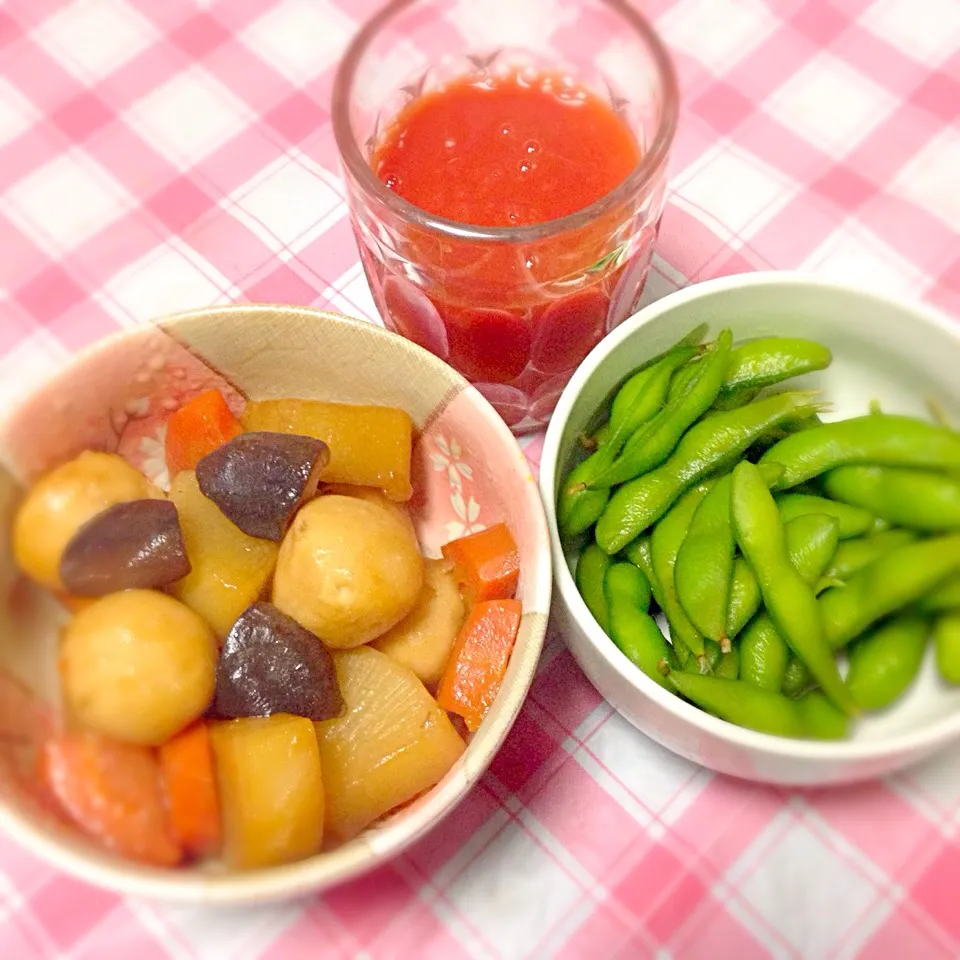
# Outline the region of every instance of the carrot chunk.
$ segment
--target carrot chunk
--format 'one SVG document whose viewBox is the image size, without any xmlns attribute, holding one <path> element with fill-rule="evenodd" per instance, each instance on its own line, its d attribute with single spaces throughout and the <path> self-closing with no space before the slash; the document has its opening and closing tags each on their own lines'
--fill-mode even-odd
<svg viewBox="0 0 960 960">
<path fill-rule="evenodd" d="M 170 829 L 161 786 L 159 764 L 154 753 L 146 748 L 116 742 L 89 732 L 60 734 L 47 741 L 41 759 L 41 769 L 44 780 L 64 810 L 80 828 L 118 854 L 143 863 L 159 866 L 175 866 L 181 861 L 182 852 Z"/>
<path fill-rule="evenodd" d="M 203 856 L 216 852 L 221 842 L 221 814 L 208 726 L 201 722 L 174 737 L 160 748 L 159 752 L 163 785 L 166 796 L 173 834 L 184 849 L 193 856 Z"/>
<path fill-rule="evenodd" d="M 167 465 L 171 478 L 186 470 L 193 470 L 202 458 L 227 443 L 242 432 L 241 425 L 231 412 L 222 394 L 217 390 L 210 390 L 198 395 L 173 414 L 168 421 L 165 450 Z"/>
<path fill-rule="evenodd" d="M 520 627 L 522 612 L 521 603 L 513 598 L 481 602 L 474 606 L 458 636 L 438 689 L 437 701 L 442 708 L 461 717 L 471 732 L 478 728 L 498 694 Z"/>
<path fill-rule="evenodd" d="M 453 541 L 442 548 L 443 557 L 453 563 L 455 575 L 464 588 L 465 598 L 471 603 L 502 599 L 510 599 L 515 596 L 519 580 L 520 562 L 517 546 L 507 526 L 502 522 L 475 534 Z"/>
</svg>

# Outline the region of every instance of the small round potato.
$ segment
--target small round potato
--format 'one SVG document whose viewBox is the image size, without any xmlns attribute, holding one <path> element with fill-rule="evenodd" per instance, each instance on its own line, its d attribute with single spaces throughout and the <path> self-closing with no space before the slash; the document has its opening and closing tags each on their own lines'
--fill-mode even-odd
<svg viewBox="0 0 960 960">
<path fill-rule="evenodd" d="M 274 582 L 273 599 L 276 606 L 318 636 L 329 648 L 346 649 L 367 643 L 391 628 L 411 611 L 418 599 L 424 580 L 424 562 L 410 528 L 392 512 L 378 504 L 353 497 L 323 495 L 306 506 L 299 513 L 281 546 Z"/>
<path fill-rule="evenodd" d="M 162 498 L 162 493 L 143 475 L 118 455 L 87 451 L 44 476 L 30 489 L 14 520 L 13 545 L 15 559 L 21 570 L 38 583 L 54 591 L 63 590 L 59 567 L 65 548 L 80 528 L 109 507 L 132 500 Z"/>
<path fill-rule="evenodd" d="M 104 597 L 78 613 L 64 630 L 60 666 L 66 709 L 80 724 L 102 734 L 124 742 L 148 746 L 159 746 L 203 714 L 214 697 L 217 643 L 207 624 L 187 606 L 162 593 L 144 590 L 133 590 Z"/>
</svg>

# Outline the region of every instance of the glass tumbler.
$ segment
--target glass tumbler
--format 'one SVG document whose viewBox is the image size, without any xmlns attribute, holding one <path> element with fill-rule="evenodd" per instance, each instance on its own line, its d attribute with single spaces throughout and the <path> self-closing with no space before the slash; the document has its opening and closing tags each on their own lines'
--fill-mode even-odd
<svg viewBox="0 0 960 960">
<path fill-rule="evenodd" d="M 386 326 L 427 348 L 465 375 L 489 399 L 516 434 L 537 430 L 546 423 L 567 380 L 592 347 L 633 311 L 647 276 L 664 200 L 667 161 L 678 113 L 677 83 L 669 56 L 649 24 L 624 0 L 394 0 L 361 29 L 342 60 L 333 91 L 333 125 L 347 185 L 351 220 L 366 275 Z M 603 97 L 633 132 L 640 149 L 640 161 L 623 182 L 593 204 L 562 218 L 516 227 L 477 226 L 435 216 L 399 197 L 376 177 L 371 162 L 383 132 L 411 99 L 465 77 L 482 79 L 517 70 L 556 74 Z"/>
</svg>

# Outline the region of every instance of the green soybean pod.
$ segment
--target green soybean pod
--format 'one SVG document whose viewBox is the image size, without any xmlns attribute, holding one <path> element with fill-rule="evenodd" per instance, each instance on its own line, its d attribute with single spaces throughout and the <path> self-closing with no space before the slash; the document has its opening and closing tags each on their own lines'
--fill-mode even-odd
<svg viewBox="0 0 960 960">
<path fill-rule="evenodd" d="M 839 522 L 838 534 L 841 540 L 860 536 L 870 531 L 877 517 L 868 510 L 822 497 L 798 493 L 787 493 L 775 497 L 781 518 L 785 523 L 798 517 L 809 514 L 829 515 L 836 518 Z"/>
<path fill-rule="evenodd" d="M 677 557 L 675 569 L 675 582 L 678 597 L 688 617 L 703 635 L 723 645 L 728 638 L 726 624 L 731 586 L 735 544 L 730 510 L 731 478 L 729 474 L 719 479 L 697 508 Z M 761 469 L 765 482 L 772 483 L 780 471 L 765 467 Z"/>
<path fill-rule="evenodd" d="M 606 489 L 592 489 L 587 486 L 595 466 L 594 458 L 602 456 L 607 447 L 607 444 L 575 467 L 564 479 L 557 502 L 557 518 L 560 534 L 566 540 L 574 538 L 586 532 L 602 514 L 610 498 L 610 491 Z"/>
<path fill-rule="evenodd" d="M 936 614 L 956 611 L 960 611 L 960 574 L 953 574 L 940 583 L 927 594 L 921 598 L 917 605 L 920 612 L 927 614 Z"/>
<path fill-rule="evenodd" d="M 869 465 L 850 465 L 831 470 L 823 478 L 823 489 L 835 500 L 863 508 L 894 525 L 927 532 L 960 531 L 960 481 L 942 474 L 926 470 Z"/>
<path fill-rule="evenodd" d="M 609 633 L 609 619 L 604 584 L 606 574 L 612 563 L 611 558 L 601 550 L 594 542 L 585 547 L 578 560 L 575 577 L 575 583 L 590 612 L 603 630 Z"/>
<path fill-rule="evenodd" d="M 814 584 L 823 572 L 838 548 L 839 522 L 836 518 L 825 515 L 806 514 L 784 523 L 784 529 L 788 552 L 791 561 L 806 583 Z M 726 626 L 728 636 L 732 638 L 741 632 L 760 607 L 761 603 L 760 590 L 753 572 L 744 558 L 738 556 L 734 562 Z"/>
<path fill-rule="evenodd" d="M 610 500 L 597 523 L 596 540 L 610 554 L 616 553 L 661 517 L 684 490 L 711 472 L 733 465 L 756 438 L 776 424 L 791 417 L 816 412 L 821 406 L 810 392 L 790 392 L 773 396 L 732 411 L 713 414 L 688 430 L 668 460 L 656 469 L 620 487 Z"/>
<path fill-rule="evenodd" d="M 701 501 L 691 520 L 687 534 L 681 545 L 675 562 L 674 577 L 677 596 L 687 616 L 702 635 L 718 643 L 726 640 L 726 617 L 735 547 L 730 512 L 731 475 L 726 475 L 718 480 L 711 491 Z"/>
<path fill-rule="evenodd" d="M 830 350 L 815 341 L 784 337 L 764 337 L 743 342 L 732 349 L 725 379 L 718 400 L 718 406 L 730 403 L 730 397 L 739 394 L 735 403 L 746 402 L 747 392 L 754 392 L 793 377 L 826 368 L 832 360 Z M 690 374 L 685 367 L 677 382 L 671 385 L 670 396 L 679 395 L 688 387 Z"/>
<path fill-rule="evenodd" d="M 743 632 L 740 639 L 740 679 L 755 686 L 774 692 L 780 692 L 790 655 L 790 651 L 767 613 L 761 613 L 752 619 Z"/>
<path fill-rule="evenodd" d="M 744 389 L 758 390 L 775 384 L 789 378 L 824 369 L 832 362 L 831 351 L 821 343 L 807 339 L 774 336 L 757 338 L 740 343 L 732 351 L 727 376 L 720 392 L 723 397 Z"/>
<path fill-rule="evenodd" d="M 674 574 L 677 556 L 689 529 L 690 523 L 697 508 L 712 487 L 712 482 L 706 481 L 695 486 L 685 494 L 655 527 L 650 539 L 652 559 L 655 574 L 662 593 L 661 607 L 670 627 L 671 638 L 688 650 L 698 661 L 704 656 L 704 638 L 688 618 L 677 597 Z"/>
<path fill-rule="evenodd" d="M 960 535 L 953 534 L 917 541 L 890 551 L 849 578 L 844 586 L 826 590 L 820 597 L 818 603 L 825 636 L 829 645 L 836 651 L 863 633 L 876 622 L 914 604 L 950 575 L 960 570 Z"/>
<path fill-rule="evenodd" d="M 915 679 L 920 668 L 930 632 L 928 620 L 914 615 L 904 615 L 885 622 L 858 640 L 849 650 L 849 668 L 845 682 L 855 703 L 864 710 L 881 710 L 899 698 Z"/>
<path fill-rule="evenodd" d="M 939 672 L 943 679 L 952 684 L 960 684 L 960 614 L 952 613 L 939 617 L 935 623 L 933 633 L 936 661 Z"/>
<path fill-rule="evenodd" d="M 653 618 L 646 611 L 646 606 L 649 602 L 650 588 L 642 572 L 631 562 L 612 563 L 605 576 L 605 591 L 609 614 L 610 635 L 612 640 L 630 661 L 656 682 L 671 690 L 660 669 L 661 661 L 679 668 L 677 659 Z"/>
<path fill-rule="evenodd" d="M 793 651 L 803 660 L 833 703 L 846 713 L 855 713 L 855 707 L 841 678 L 832 653 L 825 639 L 816 598 L 811 588 L 799 575 L 789 557 L 782 523 L 774 500 L 757 466 L 745 460 L 734 469 L 731 505 L 736 538 L 742 552 L 756 575 L 765 607 L 778 631 Z"/>
<path fill-rule="evenodd" d="M 681 695 L 702 709 L 722 719 L 742 727 L 779 736 L 808 739 L 839 739 L 847 734 L 847 718 L 831 703 L 819 693 L 813 693 L 799 700 L 791 700 L 779 694 L 746 683 L 741 680 L 671 671 L 667 679 Z"/>
<path fill-rule="evenodd" d="M 844 739 L 849 731 L 849 721 L 847 716 L 835 707 L 821 691 L 814 690 L 800 697 L 796 702 L 806 736 L 813 739 L 832 740 Z"/>
<path fill-rule="evenodd" d="M 861 417 L 827 423 L 813 429 L 790 435 L 777 443 L 763 455 L 762 461 L 782 463 L 785 472 L 777 484 L 777 489 L 787 489 L 837 467 L 849 464 L 862 463 L 953 471 L 960 470 L 960 433 L 907 416 L 880 414 L 869 414 Z"/>
<path fill-rule="evenodd" d="M 627 559 L 639 567 L 646 577 L 650 586 L 653 598 L 660 610 L 664 611 L 666 602 L 654 569 L 652 554 L 651 536 L 645 535 L 632 542 L 624 552 Z M 675 630 L 671 627 L 671 640 L 674 651 L 681 667 L 685 668 L 688 662 L 693 660 L 689 649 Z"/>
<path fill-rule="evenodd" d="M 593 478 L 592 485 L 603 489 L 627 481 L 657 466 L 669 457 L 686 429 L 708 410 L 719 390 L 730 349 L 731 335 L 729 331 L 724 331 L 708 353 L 696 366 L 696 372 L 686 393 L 667 404 L 658 415 L 631 435 L 620 456 L 605 469 Z"/>
<path fill-rule="evenodd" d="M 890 529 L 866 537 L 847 540 L 839 544 L 828 565 L 821 573 L 826 580 L 842 581 L 876 560 L 891 550 L 915 541 L 917 537 L 913 532 L 901 529 Z"/>
<path fill-rule="evenodd" d="M 701 674 L 713 674 L 724 656 L 719 644 L 712 640 L 704 639 L 704 656 L 698 659 L 691 656 L 682 667 L 687 672 Z"/>
<path fill-rule="evenodd" d="M 726 679 L 734 680 L 738 679 L 740 674 L 741 656 L 739 646 L 733 645 L 729 651 L 722 652 L 718 661 L 713 668 L 714 675 Z"/>
<path fill-rule="evenodd" d="M 795 656 L 791 656 L 784 672 L 781 689 L 783 695 L 793 699 L 803 696 L 815 686 L 815 681 L 806 666 Z"/>
<path fill-rule="evenodd" d="M 697 354 L 697 349 L 690 346 L 680 346 L 672 349 L 657 362 L 630 377 L 617 393 L 613 401 L 609 421 L 611 432 L 610 441 L 617 442 L 622 438 L 623 443 L 637 429 L 655 416 L 664 405 L 670 383 L 675 371 Z"/>
<path fill-rule="evenodd" d="M 596 522 L 609 498 L 609 489 L 591 487 L 592 482 L 607 471 L 616 460 L 627 438 L 658 412 L 664 403 L 668 386 L 675 370 L 697 352 L 693 346 L 677 346 L 633 375 L 616 394 L 607 427 L 608 435 L 592 454 L 574 468 L 563 481 L 557 503 L 557 517 L 562 535 L 567 539 L 579 536 Z"/>
</svg>

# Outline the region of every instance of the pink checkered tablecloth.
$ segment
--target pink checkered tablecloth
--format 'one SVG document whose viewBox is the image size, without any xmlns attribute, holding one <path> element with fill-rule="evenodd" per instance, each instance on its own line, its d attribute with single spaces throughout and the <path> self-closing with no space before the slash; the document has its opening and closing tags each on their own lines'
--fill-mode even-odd
<svg viewBox="0 0 960 960">
<path fill-rule="evenodd" d="M 943 958 L 960 956 L 960 755 L 956 751 L 888 781 L 849 789 L 793 794 L 716 777 L 660 749 L 612 712 L 581 675 L 559 637 L 552 637 L 527 707 L 489 774 L 454 816 L 415 849 L 375 875 L 306 902 L 237 913 L 126 900 L 69 880 L 0 836 L 0 959 L 63 957 L 91 960 L 371 958 L 733 958 L 784 957 Z M 70 353 L 117 329 L 135 327 L 167 311 L 241 299 L 303 303 L 376 318 L 345 213 L 328 108 L 333 69 L 357 22 L 378 6 L 378 0 L 8 0 L 0 5 L 0 409 L 63 364 Z M 960 0 L 643 0 L 677 57 L 685 104 L 672 167 L 672 187 L 646 298 L 651 300 L 693 280 L 752 269 L 793 267 L 926 299 L 960 315 Z"/>
</svg>

